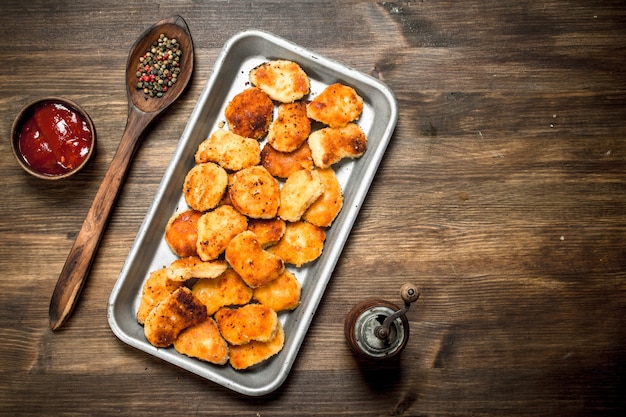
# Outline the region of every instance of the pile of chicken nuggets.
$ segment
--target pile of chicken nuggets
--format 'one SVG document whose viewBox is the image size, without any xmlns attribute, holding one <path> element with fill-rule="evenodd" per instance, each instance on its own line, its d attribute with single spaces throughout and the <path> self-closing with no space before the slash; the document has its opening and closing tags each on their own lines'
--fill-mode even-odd
<svg viewBox="0 0 626 417">
<path fill-rule="evenodd" d="M 318 258 L 323 251 L 327 228 L 331 226 L 343 206 L 343 192 L 332 166 L 345 158 L 359 158 L 367 149 L 367 137 L 356 122 L 363 110 L 363 100 L 352 87 L 338 83 L 330 85 L 310 100 L 310 81 L 308 76 L 295 61 L 275 60 L 263 63 L 249 71 L 249 84 L 228 103 L 224 112 L 225 122 L 197 147 L 194 167 L 187 173 L 183 186 L 183 194 L 188 207 L 172 216 L 166 227 L 164 239 L 178 258 L 169 265 L 152 272 L 144 284 L 136 320 L 143 325 L 146 339 L 156 347 L 174 347 L 179 353 L 215 364 L 230 364 L 235 370 L 247 369 L 277 354 L 284 345 L 285 335 L 277 313 L 296 309 L 300 303 L 301 284 L 295 274 L 284 266 L 292 264 L 294 270 Z"/>
</svg>

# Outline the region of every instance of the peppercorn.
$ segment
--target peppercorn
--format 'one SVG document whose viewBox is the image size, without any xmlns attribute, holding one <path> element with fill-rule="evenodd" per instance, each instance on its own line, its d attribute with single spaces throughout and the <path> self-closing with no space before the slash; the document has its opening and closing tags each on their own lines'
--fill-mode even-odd
<svg viewBox="0 0 626 417">
<path fill-rule="evenodd" d="M 182 53 L 180 46 L 176 39 L 170 39 L 164 34 L 160 34 L 143 56 L 140 57 L 136 72 L 137 80 L 137 89 L 142 89 L 146 96 L 159 98 L 175 83 L 180 72 L 180 57 Z"/>
</svg>

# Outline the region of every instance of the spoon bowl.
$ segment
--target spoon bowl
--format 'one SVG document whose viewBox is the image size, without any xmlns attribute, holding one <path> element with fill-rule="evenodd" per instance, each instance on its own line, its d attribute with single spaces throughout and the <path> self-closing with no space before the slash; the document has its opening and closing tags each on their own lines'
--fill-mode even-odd
<svg viewBox="0 0 626 417">
<path fill-rule="evenodd" d="M 144 132 L 151 122 L 180 96 L 190 80 L 192 75 L 194 56 L 192 39 L 187 24 L 181 16 L 175 16 L 158 22 L 149 28 L 140 36 L 131 49 L 126 66 L 126 83 L 128 102 L 128 117 L 125 129 L 117 149 L 72 247 L 59 277 L 51 299 L 49 310 L 49 319 L 52 330 L 58 329 L 69 317 L 75 306 L 87 278 L 101 239 L 134 156 L 140 144 Z M 147 97 L 142 90 L 137 88 L 136 68 L 139 60 L 159 37 L 162 32 L 168 38 L 176 38 L 181 47 L 180 69 L 177 81 L 162 97 Z"/>
<path fill-rule="evenodd" d="M 189 30 L 183 18 L 179 16 L 175 16 L 159 22 L 145 31 L 135 43 L 131 49 L 126 66 L 126 82 L 129 104 L 146 113 L 160 112 L 166 108 L 181 95 L 191 77 L 193 69 L 193 46 Z M 178 77 L 178 81 L 160 98 L 146 96 L 141 89 L 136 88 L 137 81 L 136 76 L 136 67 L 141 56 L 152 47 L 153 42 L 163 33 L 170 39 L 177 39 L 182 53 L 180 60 L 181 71 Z"/>
</svg>

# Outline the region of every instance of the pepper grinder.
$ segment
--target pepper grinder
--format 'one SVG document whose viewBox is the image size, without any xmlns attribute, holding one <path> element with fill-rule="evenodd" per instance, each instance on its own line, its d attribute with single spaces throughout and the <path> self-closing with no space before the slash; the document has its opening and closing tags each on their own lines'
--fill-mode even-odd
<svg viewBox="0 0 626 417">
<path fill-rule="evenodd" d="M 401 309 L 389 301 L 378 299 L 372 299 L 366 300 L 354 306 L 347 316 L 344 323 L 344 331 L 346 340 L 352 351 L 360 357 L 374 361 L 390 359 L 400 354 L 408 343 L 409 335 L 409 323 L 405 314 L 408 310 L 411 304 L 419 298 L 419 292 L 417 287 L 409 282 L 401 287 L 400 294 L 405 304 Z"/>
</svg>

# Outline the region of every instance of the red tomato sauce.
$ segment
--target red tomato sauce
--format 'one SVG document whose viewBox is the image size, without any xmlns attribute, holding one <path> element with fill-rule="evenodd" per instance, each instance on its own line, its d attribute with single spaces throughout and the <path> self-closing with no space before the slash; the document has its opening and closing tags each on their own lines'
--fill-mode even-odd
<svg viewBox="0 0 626 417">
<path fill-rule="evenodd" d="M 86 121 L 78 111 L 64 104 L 51 101 L 46 101 L 35 108 L 31 115 L 22 126 L 19 137 L 19 150 L 28 165 L 42 174 L 53 176 L 65 174 L 79 167 L 87 157 L 93 144 L 93 135 Z"/>
</svg>

